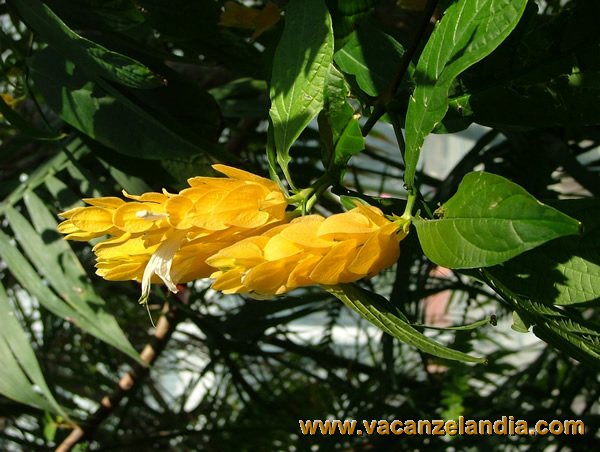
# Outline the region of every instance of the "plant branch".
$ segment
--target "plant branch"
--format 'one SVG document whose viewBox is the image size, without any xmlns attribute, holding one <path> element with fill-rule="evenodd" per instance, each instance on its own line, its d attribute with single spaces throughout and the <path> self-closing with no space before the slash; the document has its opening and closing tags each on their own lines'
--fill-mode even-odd
<svg viewBox="0 0 600 452">
<path fill-rule="evenodd" d="M 56 449 L 57 452 L 67 452 L 81 442 L 92 438 L 102 422 L 110 416 L 126 396 L 132 393 L 132 391 L 148 374 L 151 366 L 164 349 L 179 321 L 175 307 L 165 302 L 152 339 L 144 348 L 140 354 L 142 361 L 146 364 L 136 363 L 120 380 L 117 387 L 112 393 L 103 397 L 100 403 L 100 407 L 81 425 L 74 428 L 71 432 Z"/>
<path fill-rule="evenodd" d="M 394 97 L 408 69 L 410 64 L 416 53 L 422 40 L 427 37 L 429 24 L 434 16 L 439 0 L 430 0 L 427 5 L 417 31 L 410 45 L 404 54 L 393 79 L 389 86 L 380 96 L 372 114 L 362 128 L 362 135 L 366 137 L 379 119 L 384 115 L 387 110 L 387 105 Z"/>
</svg>

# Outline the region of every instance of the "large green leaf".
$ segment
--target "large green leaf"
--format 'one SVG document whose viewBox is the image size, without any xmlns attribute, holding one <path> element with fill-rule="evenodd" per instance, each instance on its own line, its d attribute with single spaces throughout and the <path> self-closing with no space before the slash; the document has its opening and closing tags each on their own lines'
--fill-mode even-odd
<svg viewBox="0 0 600 452">
<path fill-rule="evenodd" d="M 335 53 L 334 60 L 343 72 L 354 76 L 359 87 L 368 95 L 376 97 L 383 93 L 390 86 L 402 60 L 404 49 L 396 40 L 368 21 L 353 33 L 344 47 Z"/>
<path fill-rule="evenodd" d="M 32 76 L 36 86 L 49 106 L 60 115 L 62 119 L 83 133 L 93 138 L 102 144 L 123 154 L 135 157 L 151 159 L 184 158 L 206 152 L 217 157 L 225 158 L 223 152 L 209 140 L 216 135 L 220 122 L 216 108 L 211 98 L 201 97 L 205 105 L 196 109 L 204 115 L 204 121 L 196 122 L 197 126 L 195 133 L 188 133 L 188 129 L 182 130 L 182 123 L 160 109 L 159 98 L 169 98 L 169 93 L 161 93 L 172 88 L 166 87 L 152 91 L 154 99 L 150 105 L 137 100 L 131 95 L 126 95 L 106 84 L 92 81 L 81 72 L 73 62 L 63 59 L 53 49 L 47 48 L 35 54 L 31 64 Z M 197 100 L 197 96 L 190 90 L 186 102 Z M 170 98 L 169 105 L 174 102 L 176 98 Z"/>
<path fill-rule="evenodd" d="M 446 359 L 477 363 L 485 363 L 486 359 L 472 356 L 456 350 L 451 349 L 429 338 L 409 324 L 405 317 L 394 311 L 387 301 L 381 297 L 352 284 L 342 284 L 337 286 L 325 287 L 325 289 L 341 300 L 344 304 L 380 329 L 394 337 L 427 353 Z"/>
<path fill-rule="evenodd" d="M 65 412 L 55 399 L 46 382 L 34 352 L 30 344 L 30 340 L 23 330 L 11 306 L 4 286 L 0 282 L 0 318 L 2 318 L 2 328 L 0 328 L 0 384 L 0 394 L 19 402 L 61 415 L 66 416 Z"/>
<path fill-rule="evenodd" d="M 499 280 L 514 293 L 546 304 L 567 305 L 587 302 L 600 299 L 600 205 L 597 200 L 584 199 L 567 201 L 560 204 L 561 209 L 582 221 L 583 231 L 581 236 L 563 238 L 555 240 L 510 260 L 499 266 L 487 269 L 489 273 Z"/>
<path fill-rule="evenodd" d="M 527 0 L 459 0 L 450 6 L 441 21 L 436 26 L 419 59 L 415 72 L 415 90 L 410 100 L 406 118 L 406 163 L 405 182 L 409 190 L 413 190 L 415 174 L 421 148 L 425 138 L 443 118 L 448 108 L 448 91 L 455 78 L 466 69 L 482 59 L 496 48 L 516 26 L 527 4 Z"/>
<path fill-rule="evenodd" d="M 576 220 L 547 205 L 542 204 L 520 186 L 500 176 L 484 172 L 474 172 L 466 175 L 460 185 L 456 194 L 437 211 L 439 218 L 431 220 L 416 218 L 414 222 L 422 248 L 429 259 L 439 265 L 450 268 L 472 268 L 496 265 L 553 239 L 563 236 L 577 234 L 581 224 Z"/>
<path fill-rule="evenodd" d="M 52 10 L 39 0 L 14 0 L 12 3 L 16 8 L 25 22 L 51 46 L 65 58 L 74 61 L 77 67 L 94 76 L 100 76 L 123 85 L 136 88 L 155 88 L 165 83 L 162 79 L 138 61 L 124 55 L 111 51 L 100 45 L 78 35 L 65 24 Z"/>
<path fill-rule="evenodd" d="M 284 30 L 274 56 L 270 92 L 271 104 L 270 115 L 274 130 L 274 138 L 278 163 L 288 177 L 287 167 L 290 160 L 289 149 L 305 128 L 323 107 L 323 91 L 326 77 L 333 58 L 333 35 L 330 15 L 323 0 L 292 0 L 286 10 Z"/>
</svg>

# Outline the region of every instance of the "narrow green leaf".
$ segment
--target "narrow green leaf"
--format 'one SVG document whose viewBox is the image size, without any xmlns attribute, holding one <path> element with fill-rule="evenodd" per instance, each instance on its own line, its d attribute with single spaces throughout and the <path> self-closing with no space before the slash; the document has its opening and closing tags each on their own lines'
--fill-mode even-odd
<svg viewBox="0 0 600 452">
<path fill-rule="evenodd" d="M 80 36 L 72 30 L 47 6 L 39 0 L 14 0 L 12 3 L 25 21 L 44 40 L 65 58 L 72 60 L 85 71 L 92 75 L 97 75 L 118 83 L 135 88 L 154 88 L 164 84 L 163 80 L 140 62 L 121 54 L 111 51 L 100 45 Z"/>
<path fill-rule="evenodd" d="M 342 284 L 337 286 L 323 287 L 339 299 L 347 306 L 359 314 L 378 328 L 396 338 L 425 352 L 441 358 L 476 363 L 485 363 L 486 359 L 472 356 L 456 350 L 451 349 L 427 337 L 413 327 L 404 319 L 400 317 L 384 304 L 384 300 L 379 300 L 377 296 L 355 285 L 349 284 Z"/>
<path fill-rule="evenodd" d="M 443 118 L 448 108 L 448 91 L 453 80 L 462 72 L 492 52 L 510 33 L 514 29 L 525 9 L 528 0 L 459 0 L 449 7 L 441 21 L 436 26 L 419 59 L 415 72 L 415 90 L 409 102 L 406 120 L 406 169 L 404 179 L 409 190 L 413 189 L 416 170 L 421 148 L 425 138 Z"/>
<path fill-rule="evenodd" d="M 440 219 L 430 220 L 415 218 L 414 222 L 422 248 L 429 259 L 439 265 L 450 268 L 471 268 L 492 266 L 501 263 L 526 251 L 558 237 L 577 234 L 581 224 L 576 220 L 547 205 L 542 204 L 520 186 L 500 176 L 484 172 L 474 172 L 466 175 L 460 185 L 456 194 L 437 211 Z"/>
<path fill-rule="evenodd" d="M 288 164 L 290 160 L 289 149 L 305 128 L 323 107 L 323 89 L 326 77 L 333 58 L 333 35 L 330 15 L 323 0 L 292 0 L 286 10 L 284 30 L 274 56 L 270 92 L 271 104 L 270 115 L 274 130 L 274 137 L 278 163 L 288 177 Z"/>
<path fill-rule="evenodd" d="M 8 299 L 4 286 L 0 282 L 0 318 L 2 318 L 2 327 L 0 331 L 0 363 L 0 394 L 23 403 L 67 417 L 65 412 L 55 399 L 47 384 L 29 340 L 17 319 Z M 34 385 L 39 389 L 39 393 L 34 389 Z"/>
<path fill-rule="evenodd" d="M 564 237 L 546 244 L 510 260 L 499 266 L 487 270 L 514 292 L 548 304 L 568 305 L 600 300 L 600 204 L 596 199 L 567 200 L 560 203 L 561 209 L 582 221 L 583 227 L 582 236 Z"/>
<path fill-rule="evenodd" d="M 24 289 L 28 291 L 42 305 L 55 315 L 73 323 L 101 340 L 114 347 L 141 363 L 140 355 L 133 348 L 116 322 L 115 318 L 102 309 L 85 304 L 69 305 L 59 298 L 49 287 L 45 285 L 36 271 L 26 259 L 11 242 L 10 237 L 0 230 L 0 255 L 10 271 Z"/>
</svg>

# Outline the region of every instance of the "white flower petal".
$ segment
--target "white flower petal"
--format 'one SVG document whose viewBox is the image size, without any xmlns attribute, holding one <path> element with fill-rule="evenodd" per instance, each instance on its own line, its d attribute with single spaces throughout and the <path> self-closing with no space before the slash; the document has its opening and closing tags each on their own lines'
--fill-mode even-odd
<svg viewBox="0 0 600 452">
<path fill-rule="evenodd" d="M 150 292 L 151 281 L 154 274 L 158 275 L 171 292 L 176 293 L 178 292 L 176 285 L 171 276 L 171 268 L 174 256 L 180 247 L 182 241 L 186 235 L 186 231 L 176 231 L 162 243 L 153 254 L 150 259 L 145 268 L 142 279 L 142 292 L 139 302 L 143 303 L 147 302 Z"/>
</svg>

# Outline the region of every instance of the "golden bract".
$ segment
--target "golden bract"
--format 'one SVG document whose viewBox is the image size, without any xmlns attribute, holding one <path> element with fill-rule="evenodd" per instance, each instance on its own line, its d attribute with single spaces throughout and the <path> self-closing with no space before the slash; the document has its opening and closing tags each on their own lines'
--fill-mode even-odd
<svg viewBox="0 0 600 452">
<path fill-rule="evenodd" d="M 66 239 L 87 241 L 94 238 L 105 236 L 110 238 L 97 244 L 93 249 L 97 257 L 97 274 L 108 280 L 134 280 L 142 282 L 142 301 L 148 296 L 150 282 L 163 281 L 172 291 L 176 291 L 176 284 L 206 277 L 213 271 L 204 261 L 219 250 L 244 238 L 259 233 L 285 220 L 287 203 L 284 195 L 274 182 L 241 170 L 223 165 L 213 165 L 214 169 L 226 175 L 226 178 L 196 177 L 188 180 L 190 186 L 177 194 L 164 193 L 148 193 L 138 196 L 123 193 L 133 203 L 114 197 L 95 198 L 83 200 L 90 206 L 75 208 L 61 214 L 66 219 L 57 227 L 61 233 L 66 234 Z"/>
<path fill-rule="evenodd" d="M 370 277 L 391 265 L 399 258 L 399 243 L 405 234 L 399 231 L 399 225 L 386 219 L 380 210 L 374 207 L 361 205 L 348 212 L 325 218 L 318 215 L 310 215 L 297 218 L 290 223 L 274 227 L 260 235 L 245 239 L 221 250 L 206 262 L 219 270 L 210 276 L 215 279 L 213 288 L 228 293 L 249 293 L 257 297 L 267 297 L 286 292 L 294 288 L 316 284 L 329 285 L 352 282 L 365 277 Z"/>
</svg>

